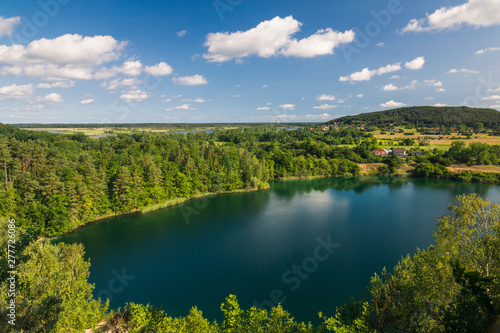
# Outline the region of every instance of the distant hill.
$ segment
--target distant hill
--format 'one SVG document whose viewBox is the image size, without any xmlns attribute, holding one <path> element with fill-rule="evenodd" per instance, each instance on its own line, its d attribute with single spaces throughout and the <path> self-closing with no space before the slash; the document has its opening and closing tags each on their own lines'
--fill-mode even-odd
<svg viewBox="0 0 500 333">
<path fill-rule="evenodd" d="M 415 107 L 408 107 L 351 116 L 347 116 L 329 121 L 328 123 L 339 122 L 337 123 L 352 124 L 359 123 L 385 127 L 393 125 L 401 125 L 412 124 L 418 127 L 429 127 L 454 126 L 462 124 L 471 127 L 476 123 L 481 122 L 487 128 L 497 128 L 500 124 L 500 112 L 493 109 L 462 107 L 442 107 L 419 106 Z"/>
</svg>

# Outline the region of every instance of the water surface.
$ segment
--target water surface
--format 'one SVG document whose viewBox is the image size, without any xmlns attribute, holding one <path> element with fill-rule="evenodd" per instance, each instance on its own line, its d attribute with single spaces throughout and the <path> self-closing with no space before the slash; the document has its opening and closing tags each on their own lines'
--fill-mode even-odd
<svg viewBox="0 0 500 333">
<path fill-rule="evenodd" d="M 403 255 L 414 252 L 417 247 L 424 248 L 431 244 L 436 219 L 447 212 L 447 206 L 459 194 L 475 192 L 495 202 L 500 202 L 500 187 L 495 185 L 422 179 L 371 178 L 340 178 L 276 182 L 271 185 L 271 189 L 257 192 L 215 196 L 146 214 L 130 214 L 95 223 L 62 237 L 62 241 L 70 243 L 83 243 L 92 264 L 90 281 L 96 285 L 95 294 L 102 297 L 111 297 L 111 307 L 116 308 L 132 302 L 161 306 L 170 316 L 186 316 L 192 305 L 197 305 L 208 319 L 221 319 L 220 305 L 229 294 L 236 294 L 243 309 L 258 304 L 265 307 L 276 301 L 282 301 L 284 307 L 298 320 L 317 322 L 317 311 L 333 316 L 336 307 L 348 301 L 351 296 L 362 298 L 373 272 L 380 272 L 384 266 L 392 268 Z M 322 243 L 338 243 L 338 248 L 330 249 L 318 248 Z"/>
</svg>

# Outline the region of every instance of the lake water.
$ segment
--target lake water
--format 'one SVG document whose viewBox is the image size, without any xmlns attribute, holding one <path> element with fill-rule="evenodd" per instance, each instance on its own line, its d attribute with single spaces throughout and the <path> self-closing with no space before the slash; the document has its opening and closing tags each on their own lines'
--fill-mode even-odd
<svg viewBox="0 0 500 333">
<path fill-rule="evenodd" d="M 364 295 L 371 276 L 385 266 L 391 269 L 403 255 L 414 252 L 417 247 L 425 248 L 433 242 L 432 234 L 438 217 L 447 213 L 447 206 L 459 194 L 475 192 L 495 202 L 500 202 L 500 187 L 495 185 L 422 179 L 365 177 L 361 178 L 340 178 L 275 182 L 269 190 L 255 192 L 215 196 L 146 214 L 131 214 L 109 219 L 83 227 L 61 238 L 66 243 L 84 243 L 87 256 L 92 262 L 90 281 L 96 285 L 94 295 L 111 298 L 112 308 L 122 307 L 126 302 L 147 303 L 162 307 L 170 316 L 185 316 L 194 304 L 210 319 L 221 319 L 220 305 L 229 294 L 236 294 L 244 310 L 256 304 L 266 307 L 278 300 L 297 320 L 318 322 L 317 312 L 322 311 L 327 315 L 333 315 L 336 307 L 348 302 L 351 296 L 360 297 Z"/>
</svg>

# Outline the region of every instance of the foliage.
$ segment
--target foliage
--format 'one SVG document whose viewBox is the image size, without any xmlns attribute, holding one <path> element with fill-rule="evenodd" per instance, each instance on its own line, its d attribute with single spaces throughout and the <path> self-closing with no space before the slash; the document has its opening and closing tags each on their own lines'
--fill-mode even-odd
<svg viewBox="0 0 500 333">
<path fill-rule="evenodd" d="M 415 107 L 408 107 L 376 112 L 338 118 L 329 122 L 330 123 L 336 122 L 337 123 L 352 124 L 357 123 L 368 124 L 379 127 L 401 126 L 426 127 L 436 128 L 444 126 L 449 127 L 451 126 L 458 127 L 462 125 L 473 128 L 478 132 L 485 128 L 496 128 L 500 123 L 500 112 L 493 109 L 486 109 L 463 107 L 445 107 L 417 106 Z"/>
</svg>

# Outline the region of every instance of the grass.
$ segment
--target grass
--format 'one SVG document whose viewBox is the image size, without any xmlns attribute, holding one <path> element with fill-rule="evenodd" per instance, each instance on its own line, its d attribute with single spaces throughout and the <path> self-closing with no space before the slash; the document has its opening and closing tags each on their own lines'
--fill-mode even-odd
<svg viewBox="0 0 500 333">
<path fill-rule="evenodd" d="M 457 173 L 465 171 L 479 172 L 486 173 L 500 173 L 500 166 L 482 165 L 477 165 L 469 166 L 465 164 L 455 164 L 447 168 L 449 171 Z"/>
</svg>

